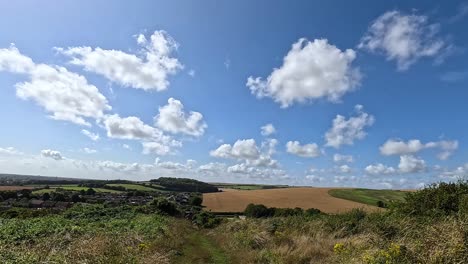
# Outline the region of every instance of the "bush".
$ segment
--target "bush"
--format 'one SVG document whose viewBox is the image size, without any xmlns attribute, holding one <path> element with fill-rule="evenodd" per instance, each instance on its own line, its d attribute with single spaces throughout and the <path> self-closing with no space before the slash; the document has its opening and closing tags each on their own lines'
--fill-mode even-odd
<svg viewBox="0 0 468 264">
<path fill-rule="evenodd" d="M 214 214 L 205 211 L 201 211 L 201 212 L 195 215 L 193 219 L 193 221 L 195 224 L 204 228 L 213 228 L 219 225 L 221 221 L 221 219 L 220 218 L 216 218 Z"/>
<path fill-rule="evenodd" d="M 464 181 L 460 181 L 456 183 L 436 183 L 428 186 L 424 189 L 411 193 L 407 194 L 404 201 L 398 202 L 392 206 L 393 211 L 403 214 L 416 216 L 429 215 L 447 215 L 458 214 L 461 205 L 461 197 L 468 195 L 468 182 Z"/>
<path fill-rule="evenodd" d="M 151 204 L 155 209 L 161 213 L 166 214 L 172 216 L 180 215 L 180 213 L 176 205 L 172 202 L 167 200 L 167 199 L 160 197 L 155 199 L 151 202 Z"/>
<path fill-rule="evenodd" d="M 202 197 L 197 195 L 198 196 L 194 196 L 190 198 L 190 204 L 193 206 L 201 206 L 203 201 Z"/>
<path fill-rule="evenodd" d="M 258 218 L 266 217 L 270 217 L 274 215 L 275 208 L 268 208 L 264 205 L 260 204 L 256 205 L 257 204 L 249 204 L 244 211 L 244 215 L 247 217 Z"/>
</svg>

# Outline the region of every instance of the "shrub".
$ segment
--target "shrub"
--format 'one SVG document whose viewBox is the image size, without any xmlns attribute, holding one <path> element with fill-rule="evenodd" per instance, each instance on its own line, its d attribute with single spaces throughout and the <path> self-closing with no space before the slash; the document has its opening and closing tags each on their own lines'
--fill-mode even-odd
<svg viewBox="0 0 468 264">
<path fill-rule="evenodd" d="M 248 217 L 256 218 L 269 217 L 274 215 L 275 208 L 269 208 L 264 205 L 260 204 L 256 205 L 257 204 L 249 204 L 244 211 L 244 215 Z"/>
<path fill-rule="evenodd" d="M 195 215 L 193 221 L 195 224 L 204 228 L 212 228 L 217 226 L 221 223 L 221 219 L 216 217 L 215 215 L 209 212 L 203 211 L 202 211 Z"/>
<path fill-rule="evenodd" d="M 428 186 L 424 189 L 411 193 L 407 194 L 404 201 L 396 203 L 393 207 L 393 211 L 404 214 L 417 216 L 424 215 L 449 215 L 458 213 L 460 207 L 461 197 L 468 195 L 468 182 L 464 181 L 460 181 L 456 183 L 436 183 Z"/>
<path fill-rule="evenodd" d="M 176 205 L 172 202 L 167 200 L 167 199 L 160 197 L 159 198 L 155 198 L 151 203 L 152 206 L 158 211 L 165 214 L 172 216 L 180 215 L 180 213 Z"/>
<path fill-rule="evenodd" d="M 190 204 L 193 206 L 201 206 L 203 201 L 202 197 L 197 195 L 198 196 L 194 196 L 190 198 Z"/>
</svg>

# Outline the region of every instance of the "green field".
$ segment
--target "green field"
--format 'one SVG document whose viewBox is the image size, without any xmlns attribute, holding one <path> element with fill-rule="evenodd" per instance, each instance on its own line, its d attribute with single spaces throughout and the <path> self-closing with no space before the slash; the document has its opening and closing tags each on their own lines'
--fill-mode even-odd
<svg viewBox="0 0 468 264">
<path fill-rule="evenodd" d="M 33 191 L 33 194 L 39 194 L 55 192 L 58 188 L 69 191 L 79 191 L 83 190 L 85 191 L 89 189 L 89 187 L 81 187 L 74 185 L 63 185 L 57 186 L 53 185 L 48 189 L 42 189 Z M 110 193 L 122 193 L 122 191 L 106 189 L 102 188 L 91 188 L 93 189 L 97 192 Z"/>
<path fill-rule="evenodd" d="M 329 191 L 330 195 L 334 197 L 353 201 L 365 204 L 376 206 L 378 201 L 383 201 L 381 202 L 387 203 L 393 200 L 402 200 L 405 196 L 406 192 L 397 190 L 385 190 L 363 189 L 333 189 Z"/>
<path fill-rule="evenodd" d="M 107 184 L 107 186 L 116 187 L 122 187 L 128 190 L 132 190 L 150 192 L 157 191 L 159 191 L 154 188 L 137 184 Z"/>
</svg>

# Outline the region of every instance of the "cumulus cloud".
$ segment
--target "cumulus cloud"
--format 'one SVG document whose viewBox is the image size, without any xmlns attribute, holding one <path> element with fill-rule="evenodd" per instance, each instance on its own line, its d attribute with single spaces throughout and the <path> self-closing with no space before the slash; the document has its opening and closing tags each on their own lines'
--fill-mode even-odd
<svg viewBox="0 0 468 264">
<path fill-rule="evenodd" d="M 375 175 L 380 175 L 395 174 L 397 171 L 392 167 L 387 166 L 380 163 L 376 163 L 378 164 L 369 165 L 365 168 L 365 172 L 368 174 Z"/>
<path fill-rule="evenodd" d="M 276 133 L 276 130 L 274 126 L 272 126 L 274 125 L 270 123 L 268 124 L 267 124 L 261 127 L 261 134 L 264 136 L 269 136 Z"/>
<path fill-rule="evenodd" d="M 296 141 L 288 141 L 286 145 L 287 152 L 301 157 L 306 157 L 311 158 L 318 157 L 320 154 L 320 150 L 317 144 L 314 143 L 301 145 L 300 142 Z"/>
<path fill-rule="evenodd" d="M 103 117 L 105 111 L 111 110 L 107 100 L 94 85 L 89 84 L 84 77 L 75 73 L 69 72 L 66 68 L 52 65 L 34 63 L 32 59 L 20 53 L 16 47 L 13 45 L 6 49 L 0 49 L 0 71 L 6 71 L 25 75 L 29 77 L 29 81 L 16 84 L 16 95 L 23 100 L 32 100 L 49 112 L 52 119 L 68 121 L 81 125 L 91 126 L 85 118 L 99 119 Z"/>
<path fill-rule="evenodd" d="M 260 152 L 258 148 L 254 139 L 246 139 L 244 140 L 237 140 L 232 146 L 229 144 L 224 144 L 218 147 L 217 149 L 210 152 L 210 156 L 221 158 L 242 159 L 251 160 L 258 159 L 260 155 Z"/>
<path fill-rule="evenodd" d="M 403 173 L 415 173 L 424 171 L 426 169 L 426 165 L 425 161 L 412 155 L 404 155 L 400 156 L 400 162 L 398 166 L 399 170 Z"/>
<path fill-rule="evenodd" d="M 407 70 L 410 66 L 421 58 L 426 57 L 436 57 L 445 52 L 449 46 L 443 39 L 438 36 L 440 25 L 436 23 L 430 24 L 427 16 L 412 14 L 408 15 L 398 11 L 389 11 L 377 18 L 371 25 L 368 31 L 360 42 L 359 47 L 376 53 L 382 53 L 390 60 L 396 61 L 398 70 Z"/>
<path fill-rule="evenodd" d="M 89 138 L 94 141 L 100 140 L 98 139 L 100 138 L 99 134 L 90 132 L 89 130 L 83 129 L 82 128 L 81 133 Z"/>
<path fill-rule="evenodd" d="M 437 156 L 439 159 L 444 160 L 448 159 L 458 147 L 458 141 L 445 140 L 433 142 L 423 143 L 417 139 L 408 140 L 407 142 L 401 140 L 395 139 L 389 139 L 379 148 L 382 155 L 390 156 L 391 155 L 397 155 L 414 154 L 424 149 L 436 148 L 440 150 L 440 152 Z"/>
<path fill-rule="evenodd" d="M 214 157 L 228 159 L 233 159 L 243 161 L 250 166 L 271 167 L 275 167 L 278 165 L 276 160 L 271 157 L 275 152 L 275 148 L 277 144 L 277 139 L 272 139 L 268 140 L 262 143 L 261 147 L 258 147 L 254 139 L 245 139 L 241 140 L 237 140 L 233 145 L 227 144 L 223 144 L 214 150 L 210 151 L 210 155 Z"/>
<path fill-rule="evenodd" d="M 164 134 L 161 130 L 146 124 L 137 117 L 132 116 L 123 118 L 117 115 L 110 115 L 105 118 L 104 125 L 107 131 L 107 137 L 114 138 L 136 140 L 142 140 L 143 152 L 145 154 L 149 154 L 153 153 L 159 155 L 166 155 L 172 153 L 172 147 L 181 147 L 182 143 Z"/>
<path fill-rule="evenodd" d="M 44 157 L 51 158 L 55 160 L 60 160 L 64 159 L 60 152 L 58 151 L 47 149 L 41 151 L 41 155 Z"/>
<path fill-rule="evenodd" d="M 441 173 L 440 173 L 439 177 L 445 180 L 464 180 L 468 179 L 468 163 L 465 164 L 456 168 L 452 170 L 445 170 Z"/>
<path fill-rule="evenodd" d="M 293 44 L 291 49 L 283 60 L 283 65 L 279 68 L 274 69 L 272 73 L 264 80 L 260 77 L 249 76 L 246 85 L 257 98 L 270 97 L 284 108 L 288 107 L 297 102 L 299 103 L 322 98 L 327 98 L 331 101 L 338 101 L 346 93 L 356 88 L 360 83 L 361 75 L 359 70 L 351 65 L 356 57 L 355 51 L 351 49 L 343 51 L 333 45 L 329 44 L 327 39 L 316 39 L 312 42 L 302 38 Z"/>
<path fill-rule="evenodd" d="M 352 171 L 351 167 L 345 164 L 346 165 L 343 165 L 339 166 L 339 171 L 342 173 L 350 173 Z"/>
<path fill-rule="evenodd" d="M 170 98 L 167 105 L 159 108 L 159 114 L 155 118 L 155 124 L 161 129 L 175 134 L 180 133 L 198 137 L 204 134 L 205 129 L 207 128 L 207 124 L 203 120 L 203 116 L 201 113 L 192 111 L 188 114 L 184 112 L 184 105 L 178 100 L 173 99 L 175 98 Z"/>
<path fill-rule="evenodd" d="M 13 147 L 9 147 L 3 148 L 0 147 L 0 154 L 11 155 L 21 155 L 24 154 Z"/>
<path fill-rule="evenodd" d="M 71 58 L 70 63 L 76 65 L 83 66 L 86 71 L 93 72 L 102 75 L 111 81 L 119 84 L 123 86 L 146 90 L 152 90 L 161 91 L 166 89 L 169 85 L 168 77 L 176 73 L 183 68 L 182 64 L 175 58 L 171 57 L 173 51 L 177 49 L 178 45 L 173 38 L 164 31 L 155 31 L 148 39 L 145 35 L 139 34 L 136 39 L 140 49 L 136 54 L 132 54 L 117 50 L 106 50 L 101 48 L 81 47 L 57 48 L 59 52 Z"/>
<path fill-rule="evenodd" d="M 352 155 L 350 155 L 334 154 L 333 159 L 334 162 L 339 163 L 351 163 L 355 160 L 354 159 Z"/>
<path fill-rule="evenodd" d="M 352 145 L 355 140 L 360 140 L 364 139 L 367 134 L 364 129 L 373 125 L 375 120 L 373 116 L 367 113 L 363 112 L 363 108 L 362 105 L 355 105 L 356 115 L 347 119 L 341 115 L 337 115 L 333 121 L 332 128 L 326 132 L 325 136 L 326 142 L 326 146 L 330 146 L 338 149 L 341 145 Z"/>
<path fill-rule="evenodd" d="M 137 117 L 132 116 L 123 118 L 116 114 L 110 115 L 105 118 L 104 123 L 105 127 L 107 131 L 107 136 L 112 138 L 129 139 L 150 139 L 156 137 L 162 133 L 159 130 L 153 127 L 146 124 Z"/>
<path fill-rule="evenodd" d="M 85 147 L 84 149 L 83 147 L 83 152 L 87 153 L 88 154 L 92 154 L 97 153 L 97 150 Z"/>
</svg>

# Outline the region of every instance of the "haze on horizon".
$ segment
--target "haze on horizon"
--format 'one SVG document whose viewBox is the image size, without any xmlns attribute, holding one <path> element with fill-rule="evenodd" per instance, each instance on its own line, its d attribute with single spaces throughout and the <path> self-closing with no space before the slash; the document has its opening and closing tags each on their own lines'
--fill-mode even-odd
<svg viewBox="0 0 468 264">
<path fill-rule="evenodd" d="M 310 2 L 235 1 L 231 2 L 207 1 L 141 1 L 134 3 L 119 1 L 38 1 L 0 2 L 0 121 L 0 173 L 9 173 L 80 178 L 146 180 L 162 176 L 185 177 L 211 182 L 248 183 L 409 189 L 440 181 L 453 181 L 468 177 L 468 120 L 467 113 L 468 89 L 468 36 L 466 29 L 468 18 L 468 1 L 447 1 L 442 7 L 435 1 L 414 2 L 406 1 L 388 2 L 363 1 L 358 5 L 349 1 Z"/>
</svg>

